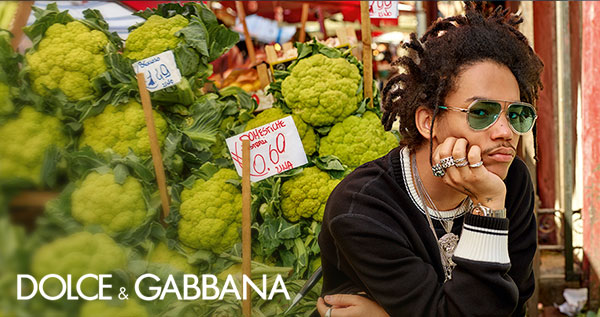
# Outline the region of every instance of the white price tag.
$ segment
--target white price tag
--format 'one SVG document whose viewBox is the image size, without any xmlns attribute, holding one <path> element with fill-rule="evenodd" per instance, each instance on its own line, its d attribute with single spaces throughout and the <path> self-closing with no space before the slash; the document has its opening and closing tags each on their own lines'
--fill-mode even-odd
<svg viewBox="0 0 600 317">
<path fill-rule="evenodd" d="M 398 17 L 398 1 L 369 1 L 369 13 L 371 18 L 387 18 L 394 19 Z"/>
<path fill-rule="evenodd" d="M 289 116 L 284 118 L 256 128 L 251 130 L 226 139 L 226 142 L 238 174 L 242 176 L 242 140 L 246 139 L 250 140 L 250 177 L 251 181 L 256 182 L 269 177 L 308 163 L 300 137 L 292 117 Z"/>
<path fill-rule="evenodd" d="M 181 81 L 181 74 L 176 64 L 173 52 L 169 50 L 156 55 L 136 62 L 132 64 L 135 73 L 144 73 L 147 89 L 152 92 L 156 91 L 175 85 Z"/>
</svg>

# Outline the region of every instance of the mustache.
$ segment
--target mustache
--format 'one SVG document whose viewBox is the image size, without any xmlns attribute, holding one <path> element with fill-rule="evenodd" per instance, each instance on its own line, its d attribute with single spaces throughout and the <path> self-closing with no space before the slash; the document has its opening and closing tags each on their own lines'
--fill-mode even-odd
<svg viewBox="0 0 600 317">
<path fill-rule="evenodd" d="M 509 143 L 503 143 L 503 144 L 485 149 L 482 153 L 481 156 L 486 155 L 498 149 L 499 148 L 511 148 L 516 154 L 516 147 Z"/>
</svg>

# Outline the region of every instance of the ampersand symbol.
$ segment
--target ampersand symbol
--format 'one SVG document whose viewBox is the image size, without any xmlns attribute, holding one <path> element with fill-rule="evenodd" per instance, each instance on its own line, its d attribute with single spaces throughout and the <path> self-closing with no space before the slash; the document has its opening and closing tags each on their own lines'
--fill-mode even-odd
<svg viewBox="0 0 600 317">
<path fill-rule="evenodd" d="M 123 287 L 121 287 L 120 290 L 120 292 L 118 296 L 119 299 L 122 300 L 128 299 L 128 295 L 124 292 L 127 290 Z"/>
</svg>

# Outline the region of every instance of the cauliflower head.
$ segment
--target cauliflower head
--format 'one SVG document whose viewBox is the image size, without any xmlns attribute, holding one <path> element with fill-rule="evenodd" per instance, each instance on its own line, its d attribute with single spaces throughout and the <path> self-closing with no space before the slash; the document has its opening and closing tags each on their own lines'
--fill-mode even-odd
<svg viewBox="0 0 600 317">
<path fill-rule="evenodd" d="M 26 54 L 26 59 L 31 71 L 31 78 L 34 91 L 42 95 L 47 95 L 49 89 L 60 89 L 70 100 L 75 101 L 94 95 L 91 79 L 107 70 L 104 59 L 105 49 L 109 42 L 105 34 L 97 30 L 91 30 L 80 22 L 74 21 L 66 24 L 56 23 L 49 27 L 45 33 L 37 48 Z"/>
<path fill-rule="evenodd" d="M 238 180 L 240 176 L 232 169 L 221 169 L 208 180 L 197 180 L 191 189 L 184 189 L 181 194 L 181 204 L 179 212 L 182 217 L 178 225 L 178 233 L 180 241 L 191 248 L 211 250 L 216 253 L 220 253 L 232 247 L 240 238 L 242 199 L 241 191 L 235 186 L 226 181 L 234 179 Z"/>
<path fill-rule="evenodd" d="M 145 317 L 149 316 L 147 310 L 134 299 L 130 299 L 123 301 L 114 301 L 110 302 L 102 301 L 86 301 L 81 307 L 79 317 L 95 317 L 100 316 L 123 317 Z"/>
<path fill-rule="evenodd" d="M 66 280 L 68 274 L 72 274 L 72 281 L 76 281 L 85 274 L 105 274 L 116 269 L 125 268 L 127 261 L 127 255 L 124 249 L 106 234 L 100 233 L 93 234 L 89 232 L 78 232 L 44 245 L 34 252 L 31 267 L 33 274 L 38 280 L 49 274 L 58 274 Z M 90 297 L 97 289 L 98 283 L 93 279 L 85 279 L 82 284 L 82 291 Z M 58 294 L 61 288 L 60 282 L 56 279 L 48 279 L 45 288 L 50 296 Z"/>
<path fill-rule="evenodd" d="M 78 221 L 85 225 L 98 224 L 109 234 L 117 233 L 133 229 L 141 225 L 144 221 L 147 214 L 147 210 L 145 202 L 141 183 L 133 177 L 128 176 L 122 185 L 115 182 L 113 173 L 100 174 L 95 171 L 87 175 L 79 187 L 75 189 L 71 196 L 72 202 L 72 216 Z"/>
<path fill-rule="evenodd" d="M 188 263 L 188 259 L 183 255 L 175 250 L 170 250 L 164 242 L 159 242 L 155 247 L 149 255 L 148 262 L 161 264 L 165 264 L 185 273 L 196 274 L 198 271 L 194 266 Z"/>
<path fill-rule="evenodd" d="M 60 147 L 66 145 L 67 139 L 62 132 L 63 127 L 61 123 L 57 118 L 38 112 L 31 107 L 24 107 L 17 117 L 0 126 L 0 138 L 1 142 L 0 149 L 0 178 L 20 178 L 28 180 L 38 185 L 41 184 L 41 174 L 42 166 L 46 150 L 53 145 Z"/>
<path fill-rule="evenodd" d="M 12 113 L 14 110 L 14 106 L 11 99 L 10 87 L 4 83 L 0 82 L 0 115 L 4 115 Z"/>
<path fill-rule="evenodd" d="M 322 221 L 326 202 L 333 189 L 337 186 L 340 180 L 333 179 L 325 172 L 316 167 L 310 167 L 304 169 L 302 173 L 283 183 L 281 189 L 281 208 L 286 219 L 290 221 L 295 222 L 302 218 L 312 218 L 320 222 Z"/>
<path fill-rule="evenodd" d="M 302 142 L 306 154 L 309 155 L 313 154 L 316 150 L 317 144 L 317 136 L 312 127 L 308 125 L 297 115 L 292 115 L 295 124 Z M 244 130 L 247 131 L 288 116 L 290 115 L 285 113 L 279 108 L 271 108 L 263 111 L 253 119 L 249 120 Z"/>
<path fill-rule="evenodd" d="M 355 167 L 380 157 L 386 154 L 392 149 L 398 146 L 398 141 L 394 135 L 390 132 L 386 132 L 380 122 L 380 120 L 374 112 L 366 111 L 362 117 L 350 116 L 340 123 L 333 126 L 328 135 L 321 139 L 319 153 L 320 156 L 333 155 L 339 158 L 341 162 L 351 167 Z"/>
<path fill-rule="evenodd" d="M 99 153 L 107 151 L 112 151 L 122 156 L 126 156 L 131 148 L 136 155 L 143 157 L 149 157 L 151 153 L 147 127 L 146 126 L 144 112 L 142 106 L 133 99 L 128 102 L 119 106 L 108 105 L 102 113 L 96 116 L 86 119 L 83 124 L 83 132 L 80 144 L 81 147 L 88 145 L 95 151 Z M 167 133 L 167 123 L 161 115 L 153 110 L 156 131 L 161 148 Z"/>
<path fill-rule="evenodd" d="M 167 50 L 174 49 L 182 40 L 174 34 L 188 25 L 189 21 L 181 15 L 176 15 L 167 19 L 158 15 L 151 15 L 143 25 L 137 28 L 130 33 L 125 43 L 124 56 L 134 60 L 140 60 L 160 53 Z"/>
<path fill-rule="evenodd" d="M 357 94 L 361 78 L 358 68 L 343 58 L 329 58 L 321 54 L 317 54 L 301 60 L 293 68 L 290 75 L 283 80 L 281 87 L 286 104 L 292 109 L 293 113 L 298 115 L 307 123 L 315 127 L 331 125 L 342 120 L 357 110 L 358 104 L 362 99 L 361 93 Z"/>
</svg>

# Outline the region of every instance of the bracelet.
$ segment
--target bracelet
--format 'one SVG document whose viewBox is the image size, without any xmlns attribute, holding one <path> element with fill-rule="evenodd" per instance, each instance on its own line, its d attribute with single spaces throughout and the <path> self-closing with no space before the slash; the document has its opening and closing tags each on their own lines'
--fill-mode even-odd
<svg viewBox="0 0 600 317">
<path fill-rule="evenodd" d="M 474 206 L 471 212 L 473 214 L 483 216 L 498 218 L 506 218 L 506 208 L 499 209 L 497 210 L 493 210 L 490 208 L 485 206 L 480 203 L 478 203 L 478 204 Z"/>
</svg>

